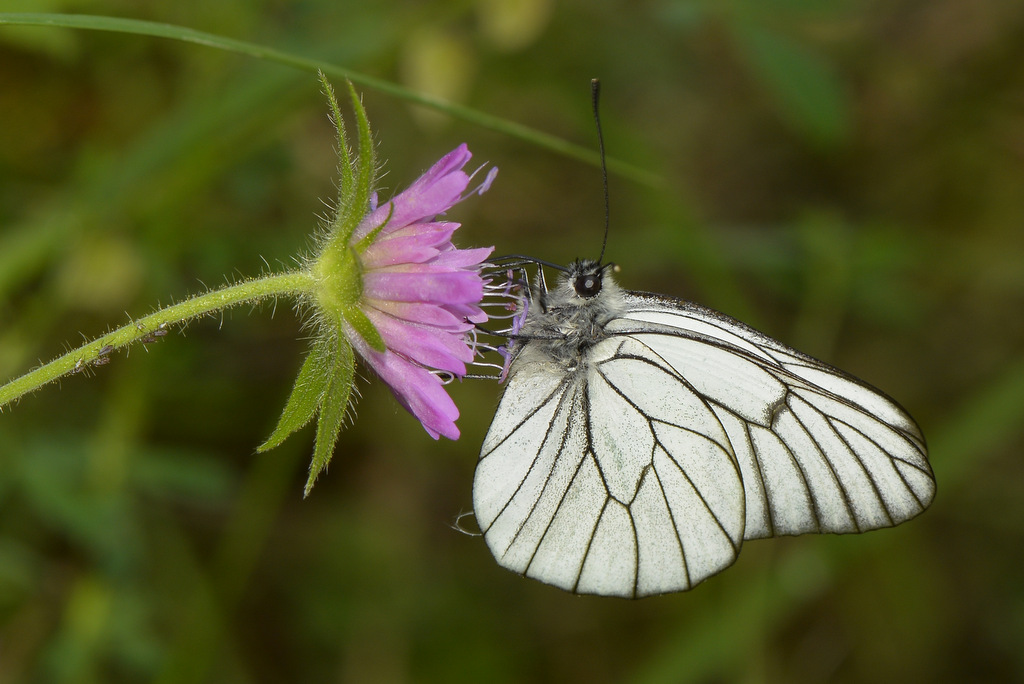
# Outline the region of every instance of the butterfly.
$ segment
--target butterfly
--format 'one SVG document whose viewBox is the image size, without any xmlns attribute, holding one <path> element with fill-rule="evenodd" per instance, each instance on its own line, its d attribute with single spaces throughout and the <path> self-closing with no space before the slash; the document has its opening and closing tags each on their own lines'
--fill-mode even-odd
<svg viewBox="0 0 1024 684">
<path fill-rule="evenodd" d="M 906 411 L 884 393 L 836 368 L 793 349 L 728 316 L 692 302 L 619 288 L 608 264 L 580 259 L 561 271 L 557 284 L 548 289 L 540 261 L 518 258 L 498 265 L 510 276 L 533 263 L 539 273 L 532 287 L 523 285 L 523 277 L 507 279 L 502 293 L 515 302 L 514 322 L 506 331 L 505 388 L 483 444 L 474 479 L 472 507 L 487 545 L 500 566 L 572 592 L 633 598 L 687 590 L 733 564 L 745 540 L 809 533 L 857 533 L 900 524 L 926 510 L 935 495 L 935 481 L 922 432 Z"/>
</svg>

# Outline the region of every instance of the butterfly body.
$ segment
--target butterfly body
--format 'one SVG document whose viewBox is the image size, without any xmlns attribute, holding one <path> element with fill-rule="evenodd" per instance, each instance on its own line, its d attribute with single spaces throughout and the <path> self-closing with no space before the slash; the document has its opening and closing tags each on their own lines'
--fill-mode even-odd
<svg viewBox="0 0 1024 684">
<path fill-rule="evenodd" d="M 518 336 L 525 344 L 516 345 L 519 355 L 525 354 L 536 363 L 555 363 L 571 373 L 586 365 L 592 348 L 607 337 L 605 326 L 625 310 L 620 288 L 612 280 L 605 283 L 602 269 L 596 262 L 581 260 L 574 263 L 569 273 L 549 292 L 542 285 L 533 293 L 534 307 L 524 322 Z M 530 360 L 523 360 L 509 367 L 518 370 L 532 365 Z"/>
<path fill-rule="evenodd" d="M 525 306 L 526 316 L 513 339 L 506 387 L 481 451 L 474 484 L 474 510 L 490 550 L 504 567 L 573 592 L 636 597 L 688 589 L 733 563 L 745 539 L 812 532 L 855 532 L 895 525 L 922 512 L 935 493 L 922 435 L 906 412 L 884 394 L 834 368 L 790 348 L 729 317 L 696 304 L 662 296 L 621 290 L 598 263 L 583 260 L 573 263 L 550 291 L 541 279 Z"/>
</svg>

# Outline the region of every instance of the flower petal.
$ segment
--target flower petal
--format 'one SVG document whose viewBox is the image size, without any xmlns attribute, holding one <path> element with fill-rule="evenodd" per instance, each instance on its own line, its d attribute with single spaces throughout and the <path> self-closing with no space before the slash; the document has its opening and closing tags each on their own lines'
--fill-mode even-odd
<svg viewBox="0 0 1024 684">
<path fill-rule="evenodd" d="M 450 237 L 459 224 L 418 224 L 423 229 L 406 235 L 407 229 L 403 229 L 400 237 L 391 236 L 376 241 L 362 254 L 363 268 L 373 269 L 402 264 L 427 262 L 442 254 L 442 248 L 451 247 Z"/>
<path fill-rule="evenodd" d="M 407 191 L 415 191 L 440 179 L 447 175 L 461 170 L 472 157 L 467 144 L 462 143 L 435 163 L 428 171 L 423 174 L 409 187 Z"/>
<path fill-rule="evenodd" d="M 423 186 L 421 190 L 415 194 L 411 192 L 411 188 L 396 196 L 391 203 L 394 207 L 389 226 L 383 231 L 388 233 L 390 229 L 400 227 L 429 218 L 445 212 L 459 200 L 469 181 L 468 175 L 459 171 L 438 179 L 428 186 Z M 377 210 L 387 209 L 384 207 Z"/>
<path fill-rule="evenodd" d="M 393 352 L 375 352 L 360 340 L 354 341 L 357 350 L 369 366 L 388 386 L 396 398 L 422 425 L 429 435 L 435 439 L 441 436 L 454 440 L 459 439 L 460 433 L 454 422 L 459 416 L 459 411 L 445 390 L 441 380 L 431 372 L 412 363 Z"/>
<path fill-rule="evenodd" d="M 442 304 L 461 304 L 481 301 L 483 294 L 483 280 L 476 272 L 465 271 L 446 273 L 428 273 L 409 273 L 367 272 L 364 277 L 364 295 L 369 298 L 407 302 L 432 302 Z"/>
<path fill-rule="evenodd" d="M 412 303 L 378 300 L 368 300 L 366 304 L 392 317 L 398 319 L 436 327 L 446 331 L 462 333 L 472 328 L 472 325 L 465 323 L 465 317 L 461 317 L 442 306 L 417 302 Z"/>
<path fill-rule="evenodd" d="M 469 267 L 475 267 L 481 263 L 494 251 L 493 247 L 470 249 L 457 249 L 453 248 L 447 251 L 442 251 L 431 263 L 440 269 L 461 269 Z"/>
<path fill-rule="evenodd" d="M 480 307 L 473 304 L 447 304 L 444 308 L 449 311 L 458 318 L 467 320 L 473 323 L 482 323 L 488 320 L 488 316 Z"/>
<path fill-rule="evenodd" d="M 446 211 L 460 200 L 469 182 L 469 176 L 460 169 L 472 156 L 466 145 L 462 144 L 440 160 L 408 188 L 397 195 L 388 203 L 380 205 L 363 220 L 353 233 L 353 241 L 357 242 L 387 221 L 387 225 L 382 232 L 386 234 L 420 220 L 430 218 Z"/>
<path fill-rule="evenodd" d="M 462 335 L 442 331 L 438 329 L 402 321 L 371 311 L 370 318 L 385 342 L 387 349 L 398 353 L 422 366 L 450 372 L 458 376 L 464 376 L 466 372 L 465 364 L 472 361 L 473 353 L 466 343 Z"/>
<path fill-rule="evenodd" d="M 426 233 L 438 236 L 438 241 L 435 246 L 439 246 L 447 242 L 450 247 L 454 248 L 450 241 L 451 235 L 462 225 L 454 222 L 440 221 L 424 221 L 407 225 L 387 234 L 382 236 L 377 242 L 382 243 L 387 243 L 394 240 L 412 236 L 417 236 Z M 440 235 L 447 234 L 447 240 Z"/>
</svg>

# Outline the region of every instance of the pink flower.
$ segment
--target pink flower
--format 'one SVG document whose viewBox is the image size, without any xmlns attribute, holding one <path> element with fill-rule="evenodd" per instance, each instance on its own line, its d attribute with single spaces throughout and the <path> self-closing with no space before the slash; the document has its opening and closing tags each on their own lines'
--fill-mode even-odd
<svg viewBox="0 0 1024 684">
<path fill-rule="evenodd" d="M 498 170 L 492 167 L 481 186 L 464 195 L 472 177 L 462 170 L 472 156 L 464 143 L 440 160 L 408 188 L 384 205 L 374 207 L 355 229 L 348 243 L 357 248 L 362 269 L 363 291 L 359 306 L 384 341 L 385 351 L 377 351 L 346 322 L 344 332 L 363 359 L 390 388 L 399 402 L 419 420 L 431 437 L 459 438 L 458 410 L 445 390 L 439 373 L 449 377 L 462 377 L 475 354 L 467 336 L 475 324 L 488 320 L 480 307 L 485 285 L 478 269 L 494 248 L 457 249 L 450 239 L 460 224 L 436 220 L 438 216 L 470 194 L 480 194 L 488 189 Z M 370 245 L 358 244 L 369 237 Z"/>
</svg>

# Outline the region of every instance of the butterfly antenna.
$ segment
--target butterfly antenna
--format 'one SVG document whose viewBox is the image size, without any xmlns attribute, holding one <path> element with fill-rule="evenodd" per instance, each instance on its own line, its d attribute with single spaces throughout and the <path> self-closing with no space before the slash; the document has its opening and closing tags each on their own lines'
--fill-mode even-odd
<svg viewBox="0 0 1024 684">
<path fill-rule="evenodd" d="M 605 149 L 599 113 L 599 106 L 600 84 L 599 79 L 594 78 L 591 82 L 592 92 L 592 107 L 597 130 L 601 163 L 605 213 L 604 220 L 604 233 L 601 252 L 598 261 L 599 265 L 602 261 L 608 237 L 610 218 L 608 176 L 605 155 Z"/>
</svg>

